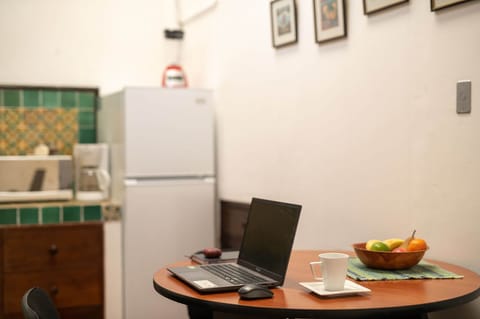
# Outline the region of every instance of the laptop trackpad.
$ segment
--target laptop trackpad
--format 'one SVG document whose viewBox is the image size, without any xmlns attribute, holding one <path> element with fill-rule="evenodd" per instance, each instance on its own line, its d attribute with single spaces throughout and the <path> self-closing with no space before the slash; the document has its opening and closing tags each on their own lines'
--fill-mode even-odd
<svg viewBox="0 0 480 319">
<path fill-rule="evenodd" d="M 195 267 L 186 267 L 176 268 L 176 274 L 189 282 L 191 282 L 203 288 L 208 288 L 221 286 L 225 286 L 225 284 L 230 284 L 229 282 L 218 277 L 213 275 L 207 271 L 206 271 L 199 267 Z"/>
</svg>

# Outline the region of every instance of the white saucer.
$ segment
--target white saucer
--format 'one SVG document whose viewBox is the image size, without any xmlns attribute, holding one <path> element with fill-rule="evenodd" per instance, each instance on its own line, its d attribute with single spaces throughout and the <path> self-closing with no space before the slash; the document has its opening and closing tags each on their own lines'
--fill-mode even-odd
<svg viewBox="0 0 480 319">
<path fill-rule="evenodd" d="M 324 284 L 322 281 L 308 282 L 300 282 L 299 284 L 303 286 L 309 290 L 321 296 L 341 296 L 355 294 L 367 293 L 371 292 L 371 290 L 349 280 L 345 280 L 345 285 L 343 290 L 335 291 L 329 291 L 325 290 Z"/>
</svg>

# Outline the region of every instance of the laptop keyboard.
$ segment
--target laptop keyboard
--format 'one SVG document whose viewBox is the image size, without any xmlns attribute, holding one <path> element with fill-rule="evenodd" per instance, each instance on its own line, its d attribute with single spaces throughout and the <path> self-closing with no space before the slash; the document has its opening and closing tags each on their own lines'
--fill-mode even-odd
<svg viewBox="0 0 480 319">
<path fill-rule="evenodd" d="M 208 265 L 202 265 L 201 267 L 205 270 L 221 278 L 234 284 L 260 283 L 265 282 L 265 278 L 260 277 L 253 274 L 241 268 L 235 266 L 231 264 L 212 264 Z"/>
</svg>

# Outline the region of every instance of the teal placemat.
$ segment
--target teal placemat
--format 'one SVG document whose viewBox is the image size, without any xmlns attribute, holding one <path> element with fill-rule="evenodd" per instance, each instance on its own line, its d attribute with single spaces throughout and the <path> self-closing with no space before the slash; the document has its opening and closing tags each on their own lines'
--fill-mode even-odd
<svg viewBox="0 0 480 319">
<path fill-rule="evenodd" d="M 350 258 L 348 266 L 348 276 L 356 280 L 364 281 L 375 280 L 395 280 L 418 279 L 454 279 L 463 278 L 463 276 L 446 270 L 436 265 L 423 261 L 409 269 L 401 270 L 383 270 L 368 268 L 357 258 Z"/>
</svg>

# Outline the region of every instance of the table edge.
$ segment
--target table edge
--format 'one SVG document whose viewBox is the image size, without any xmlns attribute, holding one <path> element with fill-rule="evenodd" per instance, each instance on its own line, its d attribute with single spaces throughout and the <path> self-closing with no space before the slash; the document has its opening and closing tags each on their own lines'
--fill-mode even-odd
<svg viewBox="0 0 480 319">
<path fill-rule="evenodd" d="M 153 280 L 154 289 L 161 295 L 171 300 L 187 305 L 199 306 L 209 308 L 212 310 L 229 313 L 236 313 L 275 316 L 292 317 L 318 317 L 318 311 L 313 309 L 298 309 L 272 308 L 244 305 L 236 305 L 196 298 L 176 293 L 160 286 Z M 412 306 L 394 307 L 386 307 L 371 309 L 335 309 L 329 310 L 325 309 L 321 311 L 321 315 L 330 318 L 340 317 L 344 318 L 345 315 L 356 315 L 360 316 L 377 315 L 386 312 L 426 313 L 446 309 L 468 303 L 480 297 L 480 288 L 471 293 L 451 300 L 427 304 L 421 304 Z"/>
<path fill-rule="evenodd" d="M 185 305 L 199 306 L 207 308 L 213 311 L 232 313 L 253 314 L 257 316 L 265 315 L 270 316 L 295 317 L 319 317 L 319 312 L 315 309 L 281 308 L 274 308 L 252 305 L 226 303 L 204 299 L 200 299 L 196 297 L 183 294 L 177 293 L 161 286 L 155 282 L 155 275 L 152 279 L 155 291 L 161 295 L 167 298 Z M 322 309 L 321 316 L 327 318 L 343 318 L 347 317 L 377 315 L 387 312 L 404 313 L 424 313 L 433 312 L 446 309 L 465 304 L 474 300 L 480 296 L 480 287 L 466 294 L 449 300 L 444 300 L 426 304 L 420 304 L 403 306 L 385 307 L 358 309 Z M 437 262 L 433 260 L 426 260 L 430 262 Z"/>
</svg>

